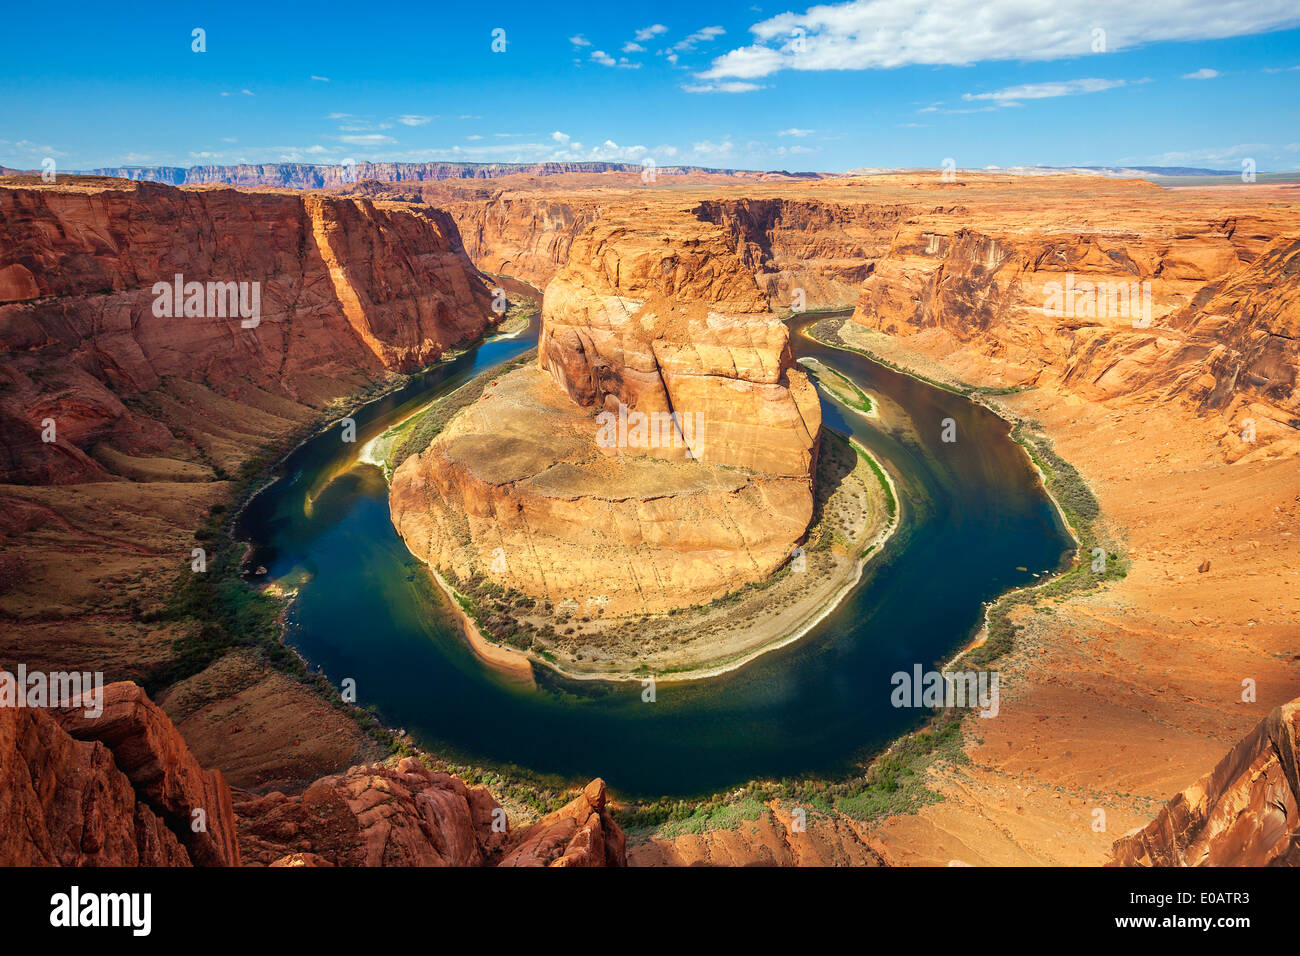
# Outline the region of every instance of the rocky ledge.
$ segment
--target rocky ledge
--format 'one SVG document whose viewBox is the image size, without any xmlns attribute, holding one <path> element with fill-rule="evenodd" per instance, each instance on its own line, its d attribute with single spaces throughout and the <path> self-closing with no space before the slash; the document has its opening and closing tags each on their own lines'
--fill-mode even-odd
<svg viewBox="0 0 1300 956">
<path fill-rule="evenodd" d="M 595 779 L 567 806 L 513 832 L 505 812 L 486 789 L 468 787 L 457 777 L 432 771 L 411 756 L 390 765 L 359 766 L 315 782 L 298 795 L 233 792 L 219 771 L 202 769 L 169 718 L 134 684 L 122 681 L 103 688 L 102 713 L 80 706 L 57 709 L 0 707 L 0 816 L 9 823 L 0 833 L 0 866 L 234 866 L 242 864 L 284 866 L 497 866 L 625 866 L 625 837 L 608 812 L 604 781 Z"/>
</svg>

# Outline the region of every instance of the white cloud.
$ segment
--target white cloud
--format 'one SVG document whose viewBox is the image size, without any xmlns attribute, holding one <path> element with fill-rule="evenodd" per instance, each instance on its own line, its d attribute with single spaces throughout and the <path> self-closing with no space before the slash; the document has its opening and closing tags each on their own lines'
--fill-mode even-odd
<svg viewBox="0 0 1300 956">
<path fill-rule="evenodd" d="M 391 128 L 392 124 L 387 122 L 357 121 L 344 124 L 339 126 L 339 130 L 343 132 L 371 132 L 385 130 Z"/>
<path fill-rule="evenodd" d="M 720 143 L 715 143 L 708 140 L 694 143 L 692 149 L 694 153 L 701 156 L 724 157 L 734 153 L 734 144 L 728 139 Z"/>
<path fill-rule="evenodd" d="M 15 152 L 27 157 L 51 157 L 56 158 L 63 157 L 69 154 L 58 150 L 49 145 L 42 145 L 25 139 L 14 142 L 0 140 L 0 148 L 7 152 Z"/>
<path fill-rule="evenodd" d="M 1203 68 L 1191 73 L 1183 74 L 1181 78 L 1187 80 L 1206 80 L 1216 78 L 1222 75 L 1216 70 L 1207 68 Z"/>
<path fill-rule="evenodd" d="M 701 77 L 755 79 L 783 69 L 816 70 L 885 69 L 914 64 L 962 65 L 991 60 L 1050 60 L 1092 54 L 1093 27 L 1104 26 L 1108 51 L 1115 52 L 1148 43 L 1190 41 L 1247 35 L 1300 24 L 1300 9 L 1293 0 L 1156 0 L 1140 5 L 1127 0 L 953 0 L 919 9 L 912 0 L 855 0 L 811 7 L 802 14 L 786 12 L 750 27 L 756 42 L 721 55 Z"/>
<path fill-rule="evenodd" d="M 708 42 L 725 33 L 725 29 L 720 26 L 709 26 L 695 32 L 680 41 L 671 48 L 675 51 L 683 52 L 692 51 L 697 43 Z"/>
<path fill-rule="evenodd" d="M 726 81 L 697 84 L 683 84 L 682 89 L 689 93 L 738 93 L 749 92 L 764 88 L 762 85 L 749 82 L 735 81 Z"/>
<path fill-rule="evenodd" d="M 418 126 L 428 124 L 434 117 L 415 114 L 407 114 L 397 118 L 399 123 L 408 126 Z"/>
<path fill-rule="evenodd" d="M 1240 144 L 1227 147 L 1217 147 L 1168 152 L 1151 157 L 1152 164 L 1167 165 L 1185 165 L 1189 163 L 1209 163 L 1216 164 L 1229 163 L 1235 160 L 1257 156 L 1264 153 L 1272 153 L 1273 147 L 1266 144 Z"/>
<path fill-rule="evenodd" d="M 241 94 L 248 96 L 253 96 L 255 95 L 251 90 L 247 89 L 241 89 Z"/>
<path fill-rule="evenodd" d="M 1018 85 L 991 92 L 972 94 L 964 94 L 962 98 L 967 101 L 992 101 L 1004 106 L 1018 105 L 1018 101 L 1077 95 L 1098 92 L 1126 86 L 1128 81 L 1122 79 L 1116 80 L 1088 78 L 1075 80 Z M 932 107 L 922 111 L 935 111 Z"/>
<path fill-rule="evenodd" d="M 582 47 L 591 46 L 590 41 L 585 38 L 582 34 L 578 34 L 569 38 L 570 43 L 577 47 Z"/>
<path fill-rule="evenodd" d="M 811 134 L 814 130 L 809 129 L 791 128 L 779 131 L 778 135 L 781 136 L 805 137 Z"/>
<path fill-rule="evenodd" d="M 644 52 L 646 48 L 637 43 L 629 41 L 622 48 L 622 53 L 627 53 Z"/>
<path fill-rule="evenodd" d="M 398 141 L 392 137 L 382 134 L 355 134 L 337 137 L 340 141 L 351 145 L 370 146 L 392 145 L 397 143 Z"/>
<path fill-rule="evenodd" d="M 604 50 L 596 50 L 591 53 L 591 59 L 596 62 L 608 67 L 615 67 L 623 69 L 639 69 L 642 65 L 631 61 L 626 57 L 621 57 L 617 59 L 609 55 Z"/>
<path fill-rule="evenodd" d="M 560 131 L 556 131 L 551 134 L 552 139 L 556 142 L 562 144 L 568 144 L 571 139 L 569 135 Z"/>
<path fill-rule="evenodd" d="M 643 42 L 651 39 L 656 36 L 667 32 L 668 28 L 661 24 L 655 24 L 650 26 L 636 31 L 634 39 L 638 42 Z"/>
</svg>

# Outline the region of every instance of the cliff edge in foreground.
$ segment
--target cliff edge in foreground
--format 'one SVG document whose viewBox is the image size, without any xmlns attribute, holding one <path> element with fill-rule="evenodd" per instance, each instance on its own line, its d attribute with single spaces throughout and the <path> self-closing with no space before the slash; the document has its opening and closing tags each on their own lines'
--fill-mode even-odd
<svg viewBox="0 0 1300 956">
<path fill-rule="evenodd" d="M 1115 842 L 1113 866 L 1300 866 L 1300 698 L 1273 710 L 1250 734 L 1238 743 L 1208 774 L 1169 801 L 1149 825 Z"/>
</svg>

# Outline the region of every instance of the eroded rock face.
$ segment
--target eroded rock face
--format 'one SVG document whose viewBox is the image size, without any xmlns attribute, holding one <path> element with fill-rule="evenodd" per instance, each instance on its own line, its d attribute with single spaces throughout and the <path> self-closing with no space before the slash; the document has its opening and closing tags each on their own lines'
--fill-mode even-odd
<svg viewBox="0 0 1300 956">
<path fill-rule="evenodd" d="M 784 305 L 792 304 L 797 289 L 803 294 L 799 306 L 811 308 L 852 305 L 857 299 L 859 286 L 871 273 L 874 263 L 889 251 L 891 240 L 905 218 L 917 208 L 904 203 L 852 204 L 792 198 L 706 200 L 692 211 L 700 219 L 723 226 L 734 238 L 739 255 L 767 296 Z"/>
<path fill-rule="evenodd" d="M 625 836 L 609 814 L 604 780 L 598 778 L 590 783 L 579 796 L 568 804 L 512 837 L 500 866 L 619 867 L 627 865 Z"/>
<path fill-rule="evenodd" d="M 702 460 L 667 460 L 647 454 L 624 455 L 596 444 L 599 430 L 591 411 L 575 405 L 542 370 L 524 367 L 490 384 L 478 402 L 455 417 L 423 453 L 409 457 L 395 472 L 389 496 L 393 523 L 413 553 L 438 569 L 465 581 L 480 572 L 498 583 L 581 614 L 651 612 L 710 600 L 780 568 L 811 519 L 812 499 L 808 478 L 763 475 Z"/>
<path fill-rule="evenodd" d="M 404 758 L 392 769 L 379 765 L 353 767 L 346 773 L 318 780 L 300 795 L 288 797 L 278 791 L 263 796 L 245 795 L 237 804 L 246 863 L 284 867 L 305 866 L 425 866 L 626 865 L 623 833 L 605 809 L 604 781 L 594 780 L 575 801 L 518 834 L 510 834 L 504 810 L 485 788 L 469 788 L 457 777 L 431 771 L 415 758 Z"/>
<path fill-rule="evenodd" d="M 813 469 L 821 408 L 812 385 L 793 361 L 786 327 L 770 312 L 769 302 L 735 252 L 725 231 L 685 214 L 645 216 L 634 223 L 605 217 L 576 240 L 567 265 L 546 288 L 539 348 L 540 365 L 576 403 L 618 414 L 620 407 L 648 414 L 669 412 L 701 417 L 703 441 L 696 458 L 767 474 L 807 477 Z"/>
<path fill-rule="evenodd" d="M 1282 439 L 1270 455 L 1296 446 L 1300 417 L 1295 336 L 1300 306 L 1297 278 L 1300 244 L 1293 229 L 1279 236 L 1277 222 L 1247 218 L 1220 220 L 1176 216 L 1177 207 L 1136 211 L 1116 204 L 1114 226 L 1067 232 L 1035 221 L 1014 223 L 1000 210 L 940 212 L 917 216 L 903 225 L 862 286 L 853 320 L 894 336 L 938 336 L 934 341 L 992 356 L 1008 384 L 1058 385 L 1085 400 L 1130 404 L 1184 400 L 1202 415 L 1220 415 L 1239 434 L 1252 421 L 1259 441 Z M 1225 443 L 1232 460 L 1254 453 L 1253 439 Z"/>
<path fill-rule="evenodd" d="M 7 823 L 0 833 L 0 865 L 218 866 L 239 864 L 239 851 L 230 791 L 219 772 L 201 769 L 167 716 L 133 683 L 116 683 L 105 687 L 103 715 L 88 718 L 81 707 L 53 711 L 0 707 L 0 815 Z"/>
<path fill-rule="evenodd" d="M 290 854 L 305 854 L 338 866 L 481 866 L 499 857 L 507 838 L 503 815 L 494 830 L 494 812 L 500 808 L 487 789 L 469 788 L 456 777 L 432 772 L 414 758 L 404 758 L 394 770 L 378 765 L 354 767 L 342 774 L 321 778 L 299 795 L 289 797 L 277 791 L 264 796 L 242 795 L 236 807 L 246 862 L 274 865 Z M 278 865 L 314 865 L 310 859 L 299 862 L 285 861 Z"/>
<path fill-rule="evenodd" d="M 485 788 L 471 788 L 452 775 L 432 772 L 415 758 L 404 758 L 394 767 L 364 765 L 316 781 L 298 795 L 231 793 L 220 773 L 201 768 L 166 715 L 134 684 L 123 682 L 105 686 L 102 715 L 87 718 L 83 704 L 53 710 L 0 707 L 0 844 L 0 866 L 237 866 L 242 862 L 276 866 L 349 866 L 626 865 L 624 835 L 607 811 L 604 781 L 594 780 L 575 801 L 520 832 L 511 835 L 504 811 Z"/>
<path fill-rule="evenodd" d="M 775 316 L 723 230 L 682 211 L 614 221 L 604 217 L 575 240 L 567 265 L 547 287 L 537 368 L 507 374 L 450 422 L 424 453 L 407 459 L 394 474 L 390 498 L 394 524 L 415 555 L 463 580 L 479 575 L 578 614 L 653 613 L 706 602 L 771 574 L 787 560 L 810 522 L 821 407 L 813 386 L 792 358 L 787 329 Z"/>
<path fill-rule="evenodd" d="M 1209 774 L 1168 802 L 1150 824 L 1114 843 L 1114 866 L 1300 866 L 1300 699 L 1275 709 L 1253 732 L 1238 743 Z"/>
<path fill-rule="evenodd" d="M 179 189 L 148 183 L 72 178 L 50 186 L 25 178 L 0 185 L 0 352 L 0 480 L 51 484 L 105 478 L 105 468 L 90 453 L 101 441 L 130 456 L 157 455 L 176 440 L 166 403 L 188 397 L 176 383 L 200 383 L 235 400 L 270 408 L 278 398 L 313 406 L 352 391 L 388 370 L 409 371 L 433 361 L 450 347 L 479 337 L 492 319 L 490 291 L 464 254 L 451 217 L 431 208 L 300 194 L 242 193 L 227 189 Z M 179 272 L 185 281 L 237 283 L 258 284 L 260 316 L 255 327 L 242 327 L 240 316 L 155 316 L 155 283 L 172 281 Z M 159 391 L 152 415 L 123 403 Z M 46 419 L 56 422 L 56 441 L 42 441 Z"/>
</svg>

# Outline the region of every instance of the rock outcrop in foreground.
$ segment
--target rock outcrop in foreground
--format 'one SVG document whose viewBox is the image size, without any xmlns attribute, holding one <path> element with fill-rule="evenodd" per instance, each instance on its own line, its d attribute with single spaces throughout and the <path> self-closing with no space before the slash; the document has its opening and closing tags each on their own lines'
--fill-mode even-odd
<svg viewBox="0 0 1300 956">
<path fill-rule="evenodd" d="M 432 772 L 415 758 L 403 758 L 394 769 L 381 765 L 353 767 L 345 773 L 320 779 L 298 795 L 233 793 L 220 773 L 200 767 L 171 721 L 137 686 L 125 681 L 104 687 L 103 714 L 88 718 L 80 705 L 56 710 L 0 707 L 0 820 L 0 865 L 121 866 L 234 866 L 238 864 L 372 866 L 626 866 L 624 835 L 607 810 L 604 781 L 594 780 L 567 806 L 512 834 L 505 813 L 486 788 L 470 788 L 453 775 Z"/>
<path fill-rule="evenodd" d="M 55 710 L 0 707 L 0 818 L 6 822 L 0 833 L 0 865 L 125 866 L 239 865 L 239 850 L 230 791 L 220 772 L 202 769 L 167 716 L 135 685 L 124 681 L 104 687 L 103 714 L 89 719 L 81 706 Z"/>
<path fill-rule="evenodd" d="M 507 373 L 450 423 L 422 454 L 410 457 L 395 471 L 390 495 L 394 524 L 414 554 L 457 578 L 490 577 L 496 584 L 583 614 L 653 613 L 703 603 L 773 574 L 788 558 L 810 524 L 821 415 L 816 390 L 792 358 L 788 335 L 722 229 L 679 211 L 652 219 L 599 220 L 574 241 L 568 264 L 547 287 L 537 367 Z"/>
<path fill-rule="evenodd" d="M 1277 708 L 1227 754 L 1211 772 L 1171 800 L 1147 826 L 1118 840 L 1113 847 L 1115 866 L 1300 866 L 1300 699 Z"/>
</svg>

